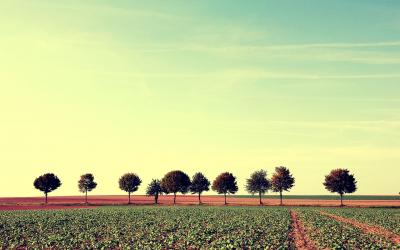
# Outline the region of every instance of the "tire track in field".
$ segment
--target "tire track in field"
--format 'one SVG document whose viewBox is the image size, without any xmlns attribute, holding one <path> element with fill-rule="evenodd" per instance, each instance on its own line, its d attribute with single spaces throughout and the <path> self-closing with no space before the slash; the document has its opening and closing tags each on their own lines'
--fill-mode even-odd
<svg viewBox="0 0 400 250">
<path fill-rule="evenodd" d="M 310 239 L 303 224 L 298 218 L 297 213 L 291 210 L 290 214 L 292 221 L 292 230 L 290 234 L 291 237 L 294 242 L 296 249 L 300 249 L 315 250 L 317 249 L 314 242 Z"/>
<path fill-rule="evenodd" d="M 386 238 L 390 240 L 394 243 L 396 244 L 400 244 L 400 235 L 390 231 L 378 226 L 372 226 L 358 221 L 353 219 L 343 217 L 325 212 L 326 211 L 319 211 L 321 214 L 336 220 L 340 222 L 343 222 L 349 224 L 358 228 L 362 230 L 366 233 L 374 234 L 379 235 Z"/>
</svg>

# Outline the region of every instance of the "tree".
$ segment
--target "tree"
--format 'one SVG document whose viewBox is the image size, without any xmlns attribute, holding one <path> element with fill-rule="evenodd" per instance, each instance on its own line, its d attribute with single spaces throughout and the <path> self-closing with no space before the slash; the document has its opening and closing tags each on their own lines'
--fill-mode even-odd
<svg viewBox="0 0 400 250">
<path fill-rule="evenodd" d="M 155 200 L 155 204 L 158 204 L 158 199 L 159 195 L 163 193 L 163 189 L 162 189 L 160 180 L 156 179 L 153 179 L 149 184 L 146 191 L 146 194 L 150 196 L 154 196 Z"/>
<path fill-rule="evenodd" d="M 288 169 L 285 167 L 281 166 L 275 168 L 275 172 L 272 177 L 271 182 L 273 191 L 275 192 L 279 192 L 280 196 L 280 205 L 284 204 L 283 203 L 282 194 L 283 191 L 288 191 L 294 186 L 295 180 Z"/>
<path fill-rule="evenodd" d="M 190 187 L 190 191 L 194 194 L 198 193 L 198 201 L 200 205 L 201 203 L 201 199 L 200 197 L 202 192 L 207 191 L 209 191 L 210 182 L 209 181 L 202 173 L 198 172 L 192 178 L 192 179 Z"/>
<path fill-rule="evenodd" d="M 133 173 L 127 173 L 120 177 L 119 181 L 119 185 L 120 189 L 126 192 L 128 192 L 128 204 L 131 204 L 131 193 L 137 191 L 142 181 L 141 180 L 138 175 L 137 175 Z"/>
<path fill-rule="evenodd" d="M 175 170 L 175 171 L 168 172 L 163 178 L 161 181 L 161 185 L 163 189 L 166 193 L 173 193 L 174 195 L 174 204 L 176 204 L 176 194 L 177 192 L 181 192 L 183 194 L 188 192 L 191 182 L 190 184 L 190 179 L 187 174 L 179 170 Z"/>
<path fill-rule="evenodd" d="M 212 190 L 216 191 L 219 194 L 224 194 L 224 204 L 226 205 L 227 203 L 226 198 L 226 194 L 228 193 L 233 194 L 237 192 L 238 190 L 237 182 L 236 181 L 236 177 L 232 175 L 234 174 L 227 172 L 223 172 L 225 173 L 222 173 L 218 176 L 216 178 L 213 182 L 212 186 Z"/>
<path fill-rule="evenodd" d="M 49 193 L 55 190 L 59 187 L 61 186 L 61 182 L 59 178 L 55 175 L 52 173 L 47 173 L 38 177 L 34 180 L 34 187 L 39 190 L 45 193 L 45 203 L 47 204 L 48 193 Z"/>
<path fill-rule="evenodd" d="M 87 193 L 91 191 L 97 187 L 97 183 L 95 181 L 94 183 L 94 178 L 93 174 L 87 173 L 88 174 L 81 175 L 81 176 L 78 182 L 78 187 L 80 192 L 85 193 L 85 201 L 86 205 L 88 203 L 87 194 Z"/>
<path fill-rule="evenodd" d="M 328 191 L 332 192 L 339 193 L 340 196 L 341 206 L 343 206 L 343 195 L 346 193 L 351 193 L 355 192 L 357 188 L 356 185 L 357 182 L 352 174 L 349 174 L 349 170 L 345 169 L 335 169 L 331 171 L 329 175 L 325 176 L 325 181 L 323 184 Z"/>
<path fill-rule="evenodd" d="M 250 178 L 246 180 L 246 189 L 249 193 L 253 194 L 258 193 L 259 195 L 259 203 L 261 206 L 262 202 L 262 195 L 270 189 L 271 185 L 269 180 L 267 178 L 267 172 L 264 170 L 259 170 L 251 174 Z"/>
</svg>

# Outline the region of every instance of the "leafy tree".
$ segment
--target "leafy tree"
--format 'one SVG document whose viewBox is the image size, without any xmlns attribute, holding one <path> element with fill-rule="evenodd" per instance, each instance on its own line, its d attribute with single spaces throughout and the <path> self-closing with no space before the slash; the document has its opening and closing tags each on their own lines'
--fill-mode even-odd
<svg viewBox="0 0 400 250">
<path fill-rule="evenodd" d="M 207 191 L 209 191 L 210 182 L 209 181 L 202 173 L 198 172 L 192 178 L 192 179 L 190 187 L 190 191 L 194 194 L 198 193 L 198 199 L 200 205 L 201 203 L 201 199 L 200 197 L 202 192 Z"/>
<path fill-rule="evenodd" d="M 224 204 L 226 205 L 227 203 L 226 198 L 226 194 L 228 193 L 233 194 L 237 192 L 238 190 L 237 182 L 236 181 L 236 177 L 232 175 L 234 174 L 227 172 L 223 172 L 225 173 L 222 173 L 218 176 L 216 178 L 213 182 L 212 186 L 212 190 L 213 190 L 220 194 L 224 194 Z"/>
<path fill-rule="evenodd" d="M 55 175 L 52 173 L 47 173 L 38 177 L 34 180 L 34 187 L 39 190 L 45 193 L 45 203 L 47 204 L 48 197 L 48 193 L 49 193 L 55 190 L 59 187 L 61 186 L 61 182 L 59 178 Z"/>
<path fill-rule="evenodd" d="M 346 193 L 351 193 L 355 192 L 357 188 L 356 185 L 357 182 L 352 174 L 349 174 L 349 170 L 345 169 L 335 169 L 331 171 L 329 175 L 325 176 L 325 181 L 323 184 L 328 191 L 332 192 L 339 193 L 341 202 L 341 206 L 343 206 L 343 195 Z"/>
<path fill-rule="evenodd" d="M 88 174 L 81 175 L 81 176 L 78 182 L 78 187 L 80 192 L 85 193 L 85 203 L 87 204 L 88 202 L 87 197 L 87 193 L 91 191 L 97 187 L 97 183 L 95 181 L 94 183 L 94 178 L 93 174 L 87 173 Z"/>
<path fill-rule="evenodd" d="M 275 168 L 275 172 L 272 177 L 271 182 L 273 191 L 275 192 L 279 192 L 280 196 L 280 205 L 284 204 L 283 203 L 282 198 L 282 192 L 284 191 L 288 191 L 294 186 L 295 180 L 288 169 L 285 167 L 281 166 Z"/>
<path fill-rule="evenodd" d="M 174 204 L 176 204 L 176 194 L 177 192 L 181 192 L 183 194 L 188 192 L 191 182 L 190 184 L 190 179 L 187 174 L 179 170 L 175 170 L 175 171 L 168 172 L 163 178 L 161 181 L 161 185 L 163 189 L 166 193 L 173 193 L 174 195 Z"/>
<path fill-rule="evenodd" d="M 246 180 L 246 189 L 249 193 L 253 194 L 258 193 L 259 195 L 259 203 L 261 206 L 262 202 L 262 194 L 263 194 L 269 190 L 271 186 L 270 182 L 267 178 L 267 172 L 264 170 L 259 170 L 251 174 L 250 178 Z"/>
<path fill-rule="evenodd" d="M 146 191 L 146 194 L 150 196 L 154 196 L 155 200 L 155 204 L 158 204 L 158 197 L 163 193 L 163 189 L 162 189 L 160 180 L 156 179 L 153 179 L 149 184 Z"/>
<path fill-rule="evenodd" d="M 119 181 L 119 185 L 120 189 L 126 192 L 128 192 L 128 204 L 132 203 L 131 202 L 131 193 L 137 191 L 142 181 L 141 180 L 138 175 L 137 175 L 133 173 L 127 173 L 120 177 Z"/>
</svg>

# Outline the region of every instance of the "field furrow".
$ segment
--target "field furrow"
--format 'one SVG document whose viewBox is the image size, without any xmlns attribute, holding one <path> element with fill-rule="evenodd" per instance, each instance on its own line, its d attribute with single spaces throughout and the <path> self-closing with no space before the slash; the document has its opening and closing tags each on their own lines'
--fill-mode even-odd
<svg viewBox="0 0 400 250">
<path fill-rule="evenodd" d="M 390 231 L 384 229 L 378 226 L 373 226 L 363 223 L 360 222 L 353 219 L 346 218 L 336 215 L 324 211 L 320 211 L 320 213 L 333 219 L 342 222 L 346 223 L 361 229 L 362 230 L 366 233 L 371 234 L 375 234 L 383 237 L 391 241 L 396 244 L 400 244 L 400 235 L 398 235 Z"/>
</svg>

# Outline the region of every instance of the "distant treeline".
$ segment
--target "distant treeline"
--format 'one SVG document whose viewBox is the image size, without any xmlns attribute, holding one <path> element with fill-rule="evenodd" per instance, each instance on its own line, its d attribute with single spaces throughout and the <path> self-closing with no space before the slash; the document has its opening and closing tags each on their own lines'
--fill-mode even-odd
<svg viewBox="0 0 400 250">
<path fill-rule="evenodd" d="M 201 202 L 201 194 L 206 191 L 209 191 L 211 184 L 211 189 L 219 194 L 224 194 L 224 203 L 227 204 L 227 194 L 235 194 L 238 190 L 236 178 L 232 173 L 224 172 L 217 176 L 212 183 L 200 172 L 195 173 L 191 179 L 187 174 L 179 170 L 175 170 L 167 173 L 161 180 L 155 178 L 147 185 L 146 194 L 154 197 L 155 204 L 157 204 L 159 195 L 166 194 L 173 194 L 173 203 L 176 204 L 176 197 L 178 192 L 184 194 L 188 193 L 197 194 L 199 205 Z M 283 198 L 282 193 L 291 189 L 295 183 L 295 179 L 290 172 L 288 168 L 281 166 L 275 168 L 275 171 L 269 180 L 266 170 L 259 170 L 252 173 L 246 181 L 245 190 L 253 195 L 258 193 L 260 206 L 262 203 L 262 196 L 270 190 L 279 193 L 280 200 L 280 204 L 283 205 Z M 352 193 L 356 191 L 356 181 L 353 175 L 346 169 L 334 169 L 326 176 L 323 184 L 328 191 L 339 194 L 341 203 L 343 206 L 343 195 L 346 193 Z M 34 187 L 44 193 L 45 197 L 45 203 L 47 204 L 48 193 L 52 192 L 61 186 L 61 181 L 54 173 L 47 173 L 36 178 L 34 182 Z M 120 189 L 128 193 L 128 204 L 131 204 L 131 193 L 137 191 L 142 182 L 139 176 L 134 173 L 126 173 L 120 177 L 118 183 Z M 88 202 L 87 197 L 89 192 L 97 187 L 93 174 L 88 173 L 81 176 L 78 182 L 78 187 L 80 192 L 85 193 L 85 201 Z"/>
</svg>

